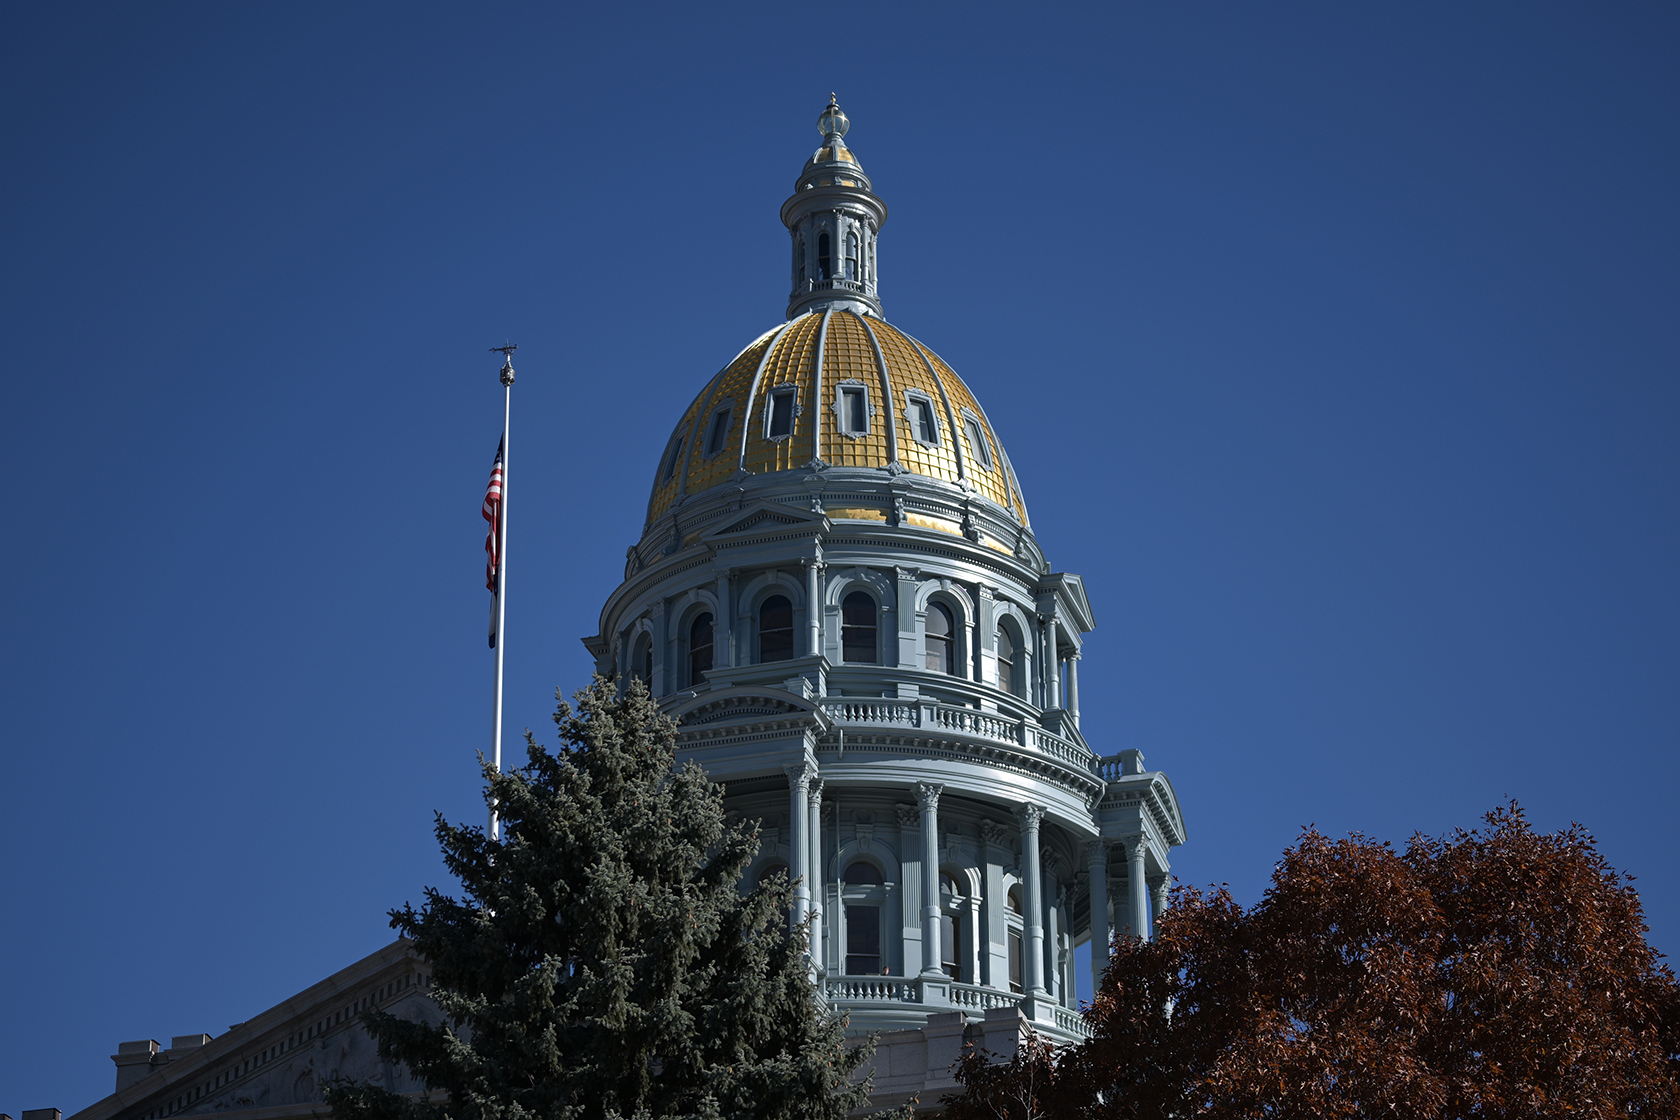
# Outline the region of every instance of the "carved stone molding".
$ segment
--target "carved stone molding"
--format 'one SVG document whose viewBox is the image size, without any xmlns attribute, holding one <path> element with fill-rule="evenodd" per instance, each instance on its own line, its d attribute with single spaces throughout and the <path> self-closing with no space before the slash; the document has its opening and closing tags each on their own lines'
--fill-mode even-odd
<svg viewBox="0 0 1680 1120">
<path fill-rule="evenodd" d="M 917 807 L 909 804 L 896 804 L 895 810 L 900 827 L 905 829 L 918 828 L 920 823 L 920 815 Z"/>
<path fill-rule="evenodd" d="M 979 825 L 979 830 L 983 841 L 987 844 L 999 847 L 1008 847 L 1010 836 L 1009 829 L 1003 824 L 989 820 L 982 820 Z"/>
</svg>

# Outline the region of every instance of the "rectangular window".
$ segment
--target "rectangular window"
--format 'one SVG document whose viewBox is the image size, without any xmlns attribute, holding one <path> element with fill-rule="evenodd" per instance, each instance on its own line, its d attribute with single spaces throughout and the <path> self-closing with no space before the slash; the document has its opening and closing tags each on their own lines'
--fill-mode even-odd
<svg viewBox="0 0 1680 1120">
<path fill-rule="evenodd" d="M 790 390 L 771 393 L 768 410 L 767 437 L 773 439 L 786 437 L 792 434 L 794 406 L 794 393 Z"/>
<path fill-rule="evenodd" d="M 1007 935 L 1009 986 L 1011 991 L 1017 993 L 1023 993 L 1022 970 L 1022 941 L 1020 933 L 1010 930 Z"/>
<path fill-rule="evenodd" d="M 709 456 L 716 455 L 722 450 L 728 432 L 732 409 L 725 408 L 718 411 L 714 416 L 708 431 L 705 454 Z"/>
<path fill-rule="evenodd" d="M 846 927 L 846 974 L 855 976 L 882 974 L 880 911 L 878 906 L 847 905 L 845 909 Z"/>
<path fill-rule="evenodd" d="M 983 468 L 990 470 L 993 466 L 992 458 L 989 446 L 977 421 L 971 417 L 965 417 L 964 427 L 975 456 Z"/>
<path fill-rule="evenodd" d="M 862 387 L 842 389 L 841 397 L 843 430 L 848 434 L 860 435 L 868 433 L 868 413 L 866 392 Z"/>
<path fill-rule="evenodd" d="M 955 916 L 949 913 L 942 913 L 940 921 L 941 962 L 945 972 L 951 979 L 961 982 L 960 965 L 957 952 L 958 940 Z"/>
<path fill-rule="evenodd" d="M 938 444 L 938 432 L 931 401 L 925 399 L 913 398 L 911 402 L 913 423 L 916 436 L 920 441 L 930 444 Z"/>
</svg>

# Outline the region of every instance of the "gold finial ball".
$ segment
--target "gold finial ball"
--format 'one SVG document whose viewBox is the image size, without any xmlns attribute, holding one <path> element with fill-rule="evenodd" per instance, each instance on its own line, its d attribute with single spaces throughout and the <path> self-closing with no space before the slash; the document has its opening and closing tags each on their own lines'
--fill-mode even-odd
<svg viewBox="0 0 1680 1120">
<path fill-rule="evenodd" d="M 819 117 L 818 128 L 826 144 L 841 145 L 850 123 L 848 118 L 838 105 L 835 95 L 831 93 L 831 101 Z"/>
</svg>

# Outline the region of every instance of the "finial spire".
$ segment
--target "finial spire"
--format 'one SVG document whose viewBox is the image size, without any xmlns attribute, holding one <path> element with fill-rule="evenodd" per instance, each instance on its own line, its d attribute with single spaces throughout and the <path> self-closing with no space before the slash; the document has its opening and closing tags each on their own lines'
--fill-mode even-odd
<svg viewBox="0 0 1680 1120">
<path fill-rule="evenodd" d="M 830 103 L 820 115 L 818 123 L 819 132 L 824 138 L 825 146 L 835 146 L 844 147 L 843 138 L 849 128 L 849 120 L 838 104 L 835 94 L 831 92 Z"/>
</svg>

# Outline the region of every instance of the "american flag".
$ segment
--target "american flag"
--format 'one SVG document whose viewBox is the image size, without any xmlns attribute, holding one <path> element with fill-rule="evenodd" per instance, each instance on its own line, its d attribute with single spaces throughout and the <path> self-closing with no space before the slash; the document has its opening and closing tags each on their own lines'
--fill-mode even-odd
<svg viewBox="0 0 1680 1120">
<path fill-rule="evenodd" d="M 503 444 L 499 443 L 482 508 L 482 515 L 489 525 L 485 545 L 487 557 L 486 565 L 487 589 L 495 592 L 498 563 L 498 552 L 499 522 L 502 504 L 504 476 Z"/>
</svg>

